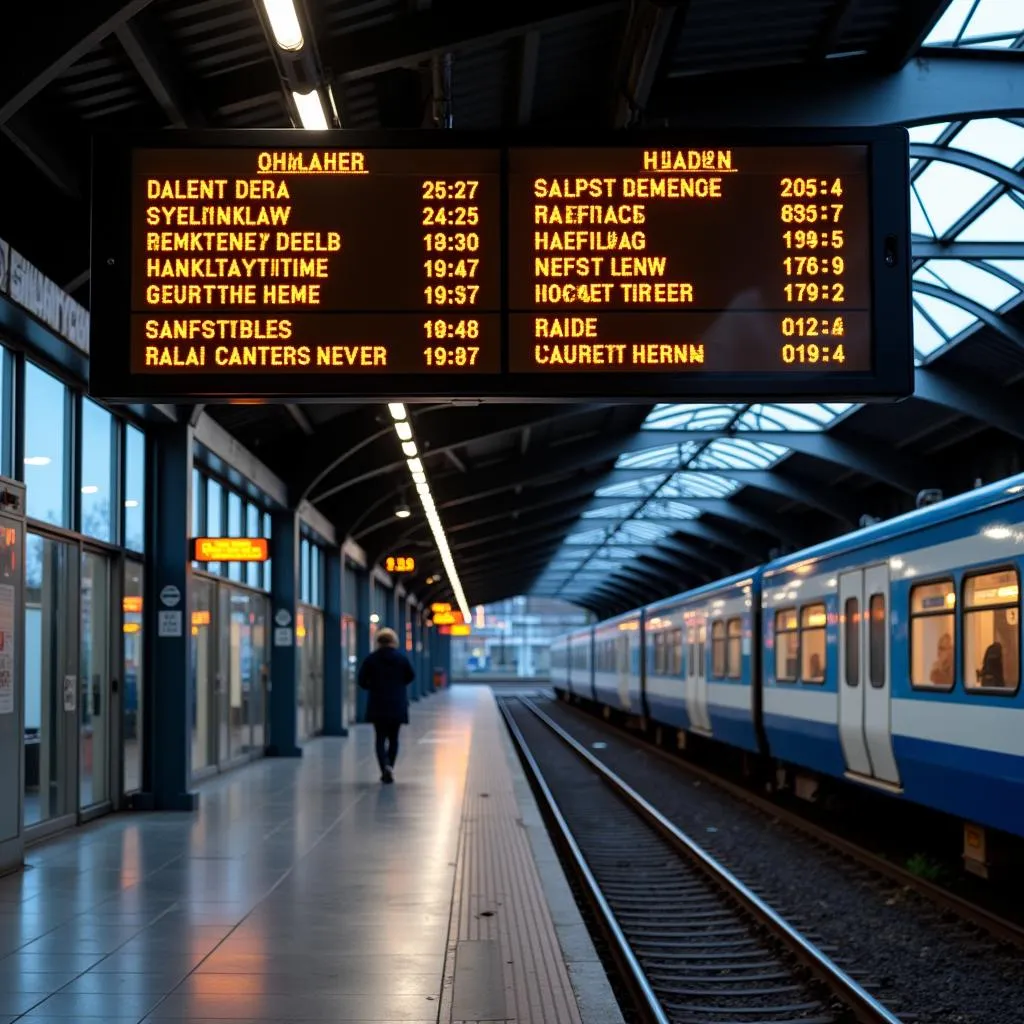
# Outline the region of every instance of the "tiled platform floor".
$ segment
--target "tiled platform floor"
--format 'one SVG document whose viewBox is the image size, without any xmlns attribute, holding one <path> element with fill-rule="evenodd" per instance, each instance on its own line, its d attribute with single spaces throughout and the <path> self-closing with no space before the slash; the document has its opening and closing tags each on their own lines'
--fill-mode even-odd
<svg viewBox="0 0 1024 1024">
<path fill-rule="evenodd" d="M 262 761 L 202 785 L 201 811 L 195 816 L 176 814 L 112 816 L 29 851 L 29 870 L 0 880 L 0 1024 L 16 1020 L 87 1024 L 244 1021 L 431 1022 L 437 1021 L 465 783 L 474 720 L 491 696 L 482 689 L 450 692 L 413 705 L 413 725 L 403 733 L 395 787 L 381 787 L 372 754 L 372 734 L 360 727 L 346 740 L 324 739 L 308 743 L 303 759 Z"/>
</svg>

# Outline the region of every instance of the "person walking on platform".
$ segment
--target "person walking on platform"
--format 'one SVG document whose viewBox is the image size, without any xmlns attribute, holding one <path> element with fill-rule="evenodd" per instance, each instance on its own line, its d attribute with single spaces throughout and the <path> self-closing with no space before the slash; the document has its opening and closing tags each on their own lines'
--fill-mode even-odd
<svg viewBox="0 0 1024 1024">
<path fill-rule="evenodd" d="M 381 781 L 387 785 L 393 782 L 393 772 L 398 750 L 398 739 L 401 725 L 408 723 L 408 686 L 416 676 L 411 663 L 398 648 L 398 640 L 394 631 L 385 627 L 376 634 L 376 649 L 364 661 L 359 670 L 358 685 L 368 692 L 367 720 L 375 726 L 376 752 L 381 772 Z"/>
</svg>

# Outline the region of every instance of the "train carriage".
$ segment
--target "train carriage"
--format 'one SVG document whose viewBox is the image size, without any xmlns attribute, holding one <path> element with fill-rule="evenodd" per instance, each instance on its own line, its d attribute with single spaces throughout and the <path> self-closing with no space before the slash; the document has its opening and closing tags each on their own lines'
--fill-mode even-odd
<svg viewBox="0 0 1024 1024">
<path fill-rule="evenodd" d="M 638 683 L 641 669 L 642 615 L 641 610 L 635 610 L 594 626 L 593 634 L 593 699 L 597 702 L 619 711 L 642 715 L 643 709 L 640 689 Z"/>
<path fill-rule="evenodd" d="M 568 689 L 575 697 L 593 700 L 593 628 L 589 626 L 573 633 L 567 638 L 569 666 Z"/>
</svg>

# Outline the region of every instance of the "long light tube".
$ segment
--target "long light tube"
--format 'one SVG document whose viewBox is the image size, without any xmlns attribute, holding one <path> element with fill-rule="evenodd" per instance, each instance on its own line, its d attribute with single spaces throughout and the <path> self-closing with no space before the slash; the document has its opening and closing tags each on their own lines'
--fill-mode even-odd
<svg viewBox="0 0 1024 1024">
<path fill-rule="evenodd" d="M 468 603 L 456 570 L 453 557 L 429 487 L 422 461 L 418 456 L 411 425 L 408 420 L 404 405 L 400 403 L 388 403 L 388 410 L 394 421 L 395 428 L 426 517 L 457 603 L 463 616 L 463 621 L 472 622 Z"/>
<path fill-rule="evenodd" d="M 304 41 L 293 0 L 263 0 L 263 5 L 276 42 L 281 49 L 294 52 L 302 49 Z"/>
<path fill-rule="evenodd" d="M 317 90 L 313 89 L 310 93 L 301 93 L 296 91 L 292 93 L 303 128 L 307 130 L 327 130 L 328 124 L 322 105 L 320 96 Z"/>
</svg>

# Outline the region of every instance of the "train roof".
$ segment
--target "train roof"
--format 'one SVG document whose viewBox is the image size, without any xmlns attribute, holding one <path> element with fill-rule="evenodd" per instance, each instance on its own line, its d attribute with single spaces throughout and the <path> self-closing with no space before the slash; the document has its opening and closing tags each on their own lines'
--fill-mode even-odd
<svg viewBox="0 0 1024 1024">
<path fill-rule="evenodd" d="M 774 560 L 763 567 L 762 571 L 766 576 L 788 569 L 794 564 L 810 559 L 819 559 L 851 551 L 918 531 L 922 529 L 1017 500 L 1024 494 L 1024 473 L 993 483 L 923 508 L 914 510 L 896 517 L 812 546 Z"/>
<path fill-rule="evenodd" d="M 745 584 L 753 584 L 762 572 L 761 567 L 756 567 L 741 573 L 735 574 L 724 579 L 705 584 L 700 586 L 660 600 L 644 606 L 647 611 L 659 611 L 665 608 L 702 597 L 723 590 L 727 590 Z"/>
</svg>

